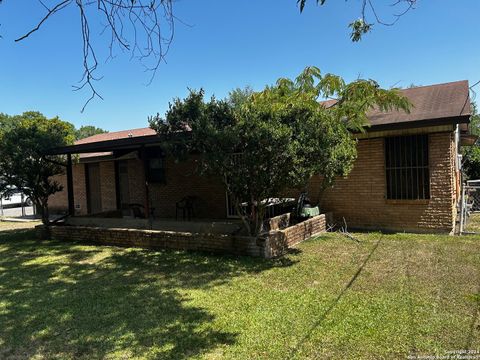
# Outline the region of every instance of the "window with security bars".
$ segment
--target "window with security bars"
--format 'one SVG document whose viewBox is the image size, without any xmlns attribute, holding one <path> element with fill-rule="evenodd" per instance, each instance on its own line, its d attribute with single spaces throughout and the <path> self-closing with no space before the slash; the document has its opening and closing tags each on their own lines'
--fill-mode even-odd
<svg viewBox="0 0 480 360">
<path fill-rule="evenodd" d="M 387 199 L 398 200 L 405 200 L 430 199 L 429 161 L 428 144 L 428 135 L 414 135 L 412 136 L 403 136 L 389 137 L 385 138 L 385 155 Z"/>
</svg>

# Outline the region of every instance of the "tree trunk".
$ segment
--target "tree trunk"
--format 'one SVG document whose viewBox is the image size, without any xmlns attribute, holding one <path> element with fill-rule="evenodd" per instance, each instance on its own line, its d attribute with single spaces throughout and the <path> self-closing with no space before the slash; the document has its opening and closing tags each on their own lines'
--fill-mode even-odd
<svg viewBox="0 0 480 360">
<path fill-rule="evenodd" d="M 39 200 L 39 202 L 41 209 L 41 216 L 42 222 L 44 225 L 48 225 L 49 223 L 49 215 L 48 204 L 48 200 Z"/>
</svg>

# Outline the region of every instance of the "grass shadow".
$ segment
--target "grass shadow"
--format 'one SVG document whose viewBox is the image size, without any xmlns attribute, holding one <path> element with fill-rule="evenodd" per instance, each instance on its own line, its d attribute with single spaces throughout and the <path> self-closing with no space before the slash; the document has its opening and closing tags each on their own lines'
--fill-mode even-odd
<svg viewBox="0 0 480 360">
<path fill-rule="evenodd" d="M 310 328 L 300 340 L 291 349 L 286 358 L 290 359 L 294 357 L 297 352 L 300 351 L 303 345 L 312 335 L 315 330 L 320 327 L 329 315 L 336 307 L 344 296 L 347 291 L 351 288 L 373 255 L 376 251 L 384 235 L 382 235 L 376 242 L 357 270 L 346 285 L 342 289 L 334 299 L 330 303 L 324 312 L 322 312 L 318 318 L 314 322 L 310 327 Z"/>
<path fill-rule="evenodd" d="M 0 236 L 0 353 L 1 359 L 38 357 L 51 358 L 102 358 L 110 356 L 129 358 L 139 356 L 149 358 L 182 359 L 201 354 L 219 346 L 233 344 L 238 334 L 216 330 L 212 323 L 215 317 L 204 309 L 192 306 L 188 295 L 194 289 L 207 289 L 230 281 L 235 277 L 247 273 L 257 273 L 276 266 L 289 266 L 280 262 L 249 258 L 212 256 L 182 252 L 83 246 L 74 243 L 42 242 L 27 240 L 34 232 L 17 230 Z"/>
</svg>

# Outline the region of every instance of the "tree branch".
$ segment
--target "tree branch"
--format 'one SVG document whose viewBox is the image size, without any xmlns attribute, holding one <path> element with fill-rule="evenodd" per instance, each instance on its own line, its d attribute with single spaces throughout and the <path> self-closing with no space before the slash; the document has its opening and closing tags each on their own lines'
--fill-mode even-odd
<svg viewBox="0 0 480 360">
<path fill-rule="evenodd" d="M 51 9 L 47 8 L 48 12 L 47 13 L 40 21 L 37 25 L 25 34 L 19 38 L 15 39 L 15 43 L 23 40 L 30 36 L 33 33 L 39 30 L 40 28 L 47 19 L 54 14 L 69 5 L 72 1 L 73 0 L 64 0 Z M 42 5 L 44 5 L 43 2 Z"/>
<path fill-rule="evenodd" d="M 174 37 L 174 27 L 176 18 L 173 13 L 173 0 L 60 0 L 54 7 L 49 8 L 43 0 L 38 0 L 46 12 L 42 19 L 30 30 L 15 40 L 17 42 L 27 39 L 30 35 L 39 30 L 46 21 L 63 9 L 74 4 L 79 11 L 81 28 L 83 67 L 83 73 L 78 85 L 73 86 L 74 91 L 88 89 L 90 94 L 81 111 L 83 112 L 88 104 L 95 98 L 103 99 L 96 89 L 95 82 L 103 78 L 96 75 L 99 66 L 99 62 L 92 39 L 90 28 L 90 23 L 94 16 L 93 11 L 100 13 L 105 25 L 102 33 L 110 31 L 109 50 L 109 58 L 113 58 L 115 47 L 131 53 L 131 58 L 135 58 L 142 63 L 146 70 L 152 73 L 148 83 L 152 82 L 160 65 L 165 59 Z"/>
</svg>

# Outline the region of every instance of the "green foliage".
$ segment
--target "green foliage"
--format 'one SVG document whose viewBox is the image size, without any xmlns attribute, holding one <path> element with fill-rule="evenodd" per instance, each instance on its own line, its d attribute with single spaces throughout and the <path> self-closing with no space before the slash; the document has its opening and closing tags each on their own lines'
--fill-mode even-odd
<svg viewBox="0 0 480 360">
<path fill-rule="evenodd" d="M 302 13 L 306 4 L 306 0 L 297 0 L 297 4 L 299 5 L 300 9 L 300 10 Z M 317 5 L 324 5 L 324 4 L 326 0 L 316 0 Z"/>
<path fill-rule="evenodd" d="M 340 77 L 330 74 L 322 76 L 318 68 L 308 67 L 294 80 L 280 78 L 275 85 L 266 87 L 263 91 L 256 93 L 233 91 L 234 99 L 218 100 L 213 97 L 205 102 L 203 90 L 191 92 L 187 98 L 174 100 L 164 118 L 158 115 L 150 119 L 150 126 L 167 138 L 171 152 L 176 155 L 197 152 L 202 153 L 201 172 L 220 177 L 231 194 L 250 234 L 256 235 L 261 231 L 264 208 L 263 200 L 280 195 L 284 190 L 294 187 L 304 187 L 313 174 L 322 174 L 326 186 L 330 185 L 336 176 L 346 176 L 352 168 L 356 155 L 356 143 L 350 131 L 361 131 L 368 123 L 366 112 L 375 106 L 383 110 L 400 109 L 408 110 L 409 102 L 395 90 L 383 90 L 373 80 L 357 80 L 348 84 Z M 335 105 L 327 108 L 318 99 L 329 97 L 338 99 Z M 187 129 L 191 130 L 188 137 L 177 136 Z M 248 202 L 248 210 L 243 212 L 240 203 Z"/>
<path fill-rule="evenodd" d="M 371 31 L 373 24 L 369 23 L 368 23 L 363 19 L 358 19 L 349 24 L 349 26 L 352 30 L 350 35 L 351 39 L 353 42 L 357 42 L 361 40 L 362 36 Z"/>
<path fill-rule="evenodd" d="M 96 127 L 91 125 L 86 125 L 88 126 L 82 126 L 78 129 L 75 130 L 75 140 L 78 140 L 86 138 L 95 135 L 100 134 L 107 133 L 107 131 L 101 128 Z"/>
<path fill-rule="evenodd" d="M 375 23 L 384 26 L 392 26 L 404 15 L 415 7 L 417 0 L 398 0 L 391 4 L 391 8 L 400 7 L 393 14 L 393 21 L 389 22 L 385 21 L 374 3 L 369 0 L 360 0 L 360 13 L 358 18 L 350 23 L 349 27 L 351 30 L 350 37 L 353 42 L 357 42 L 361 40 L 365 34 L 371 31 L 372 28 Z M 297 4 L 299 7 L 301 13 L 302 13 L 308 0 L 297 0 Z M 315 0 L 317 5 L 323 6 L 327 0 Z M 374 23 L 366 21 L 369 14 L 374 19 Z"/>
<path fill-rule="evenodd" d="M 467 147 L 463 147 L 463 170 L 465 175 L 467 179 L 473 180 L 480 179 L 480 147 L 477 145 Z"/>
<path fill-rule="evenodd" d="M 472 114 L 469 125 L 470 133 L 474 135 L 480 136 L 480 115 L 478 112 L 477 105 L 474 103 L 472 103 Z"/>
<path fill-rule="evenodd" d="M 14 126 L 15 118 L 11 116 L 6 114 L 0 113 L 0 134 L 5 131 L 6 131 Z"/>
<path fill-rule="evenodd" d="M 227 100 L 230 105 L 234 108 L 239 108 L 244 104 L 245 104 L 250 97 L 254 92 L 252 88 L 248 86 L 244 88 L 237 88 L 228 93 L 230 94 L 229 95 Z"/>
<path fill-rule="evenodd" d="M 480 179 L 480 144 L 476 144 L 472 146 L 466 146 L 462 148 L 463 160 L 463 171 L 467 179 Z M 480 137 L 480 114 L 478 114 L 477 108 L 475 104 L 472 104 L 472 115 L 469 126 L 471 135 L 472 134 Z"/>
<path fill-rule="evenodd" d="M 48 197 L 62 189 L 61 185 L 51 179 L 52 176 L 64 172 L 64 167 L 59 163 L 62 159 L 58 156 L 52 157 L 45 156 L 46 151 L 55 147 L 73 143 L 74 137 L 72 125 L 62 121 L 58 118 L 48 119 L 39 112 L 26 112 L 21 115 L 13 116 L 8 127 L 0 129 L 0 177 L 3 181 L 0 185 L 0 192 L 8 193 L 14 187 L 23 191 L 34 203 L 42 209 L 42 218 L 44 222 L 48 221 Z"/>
</svg>

